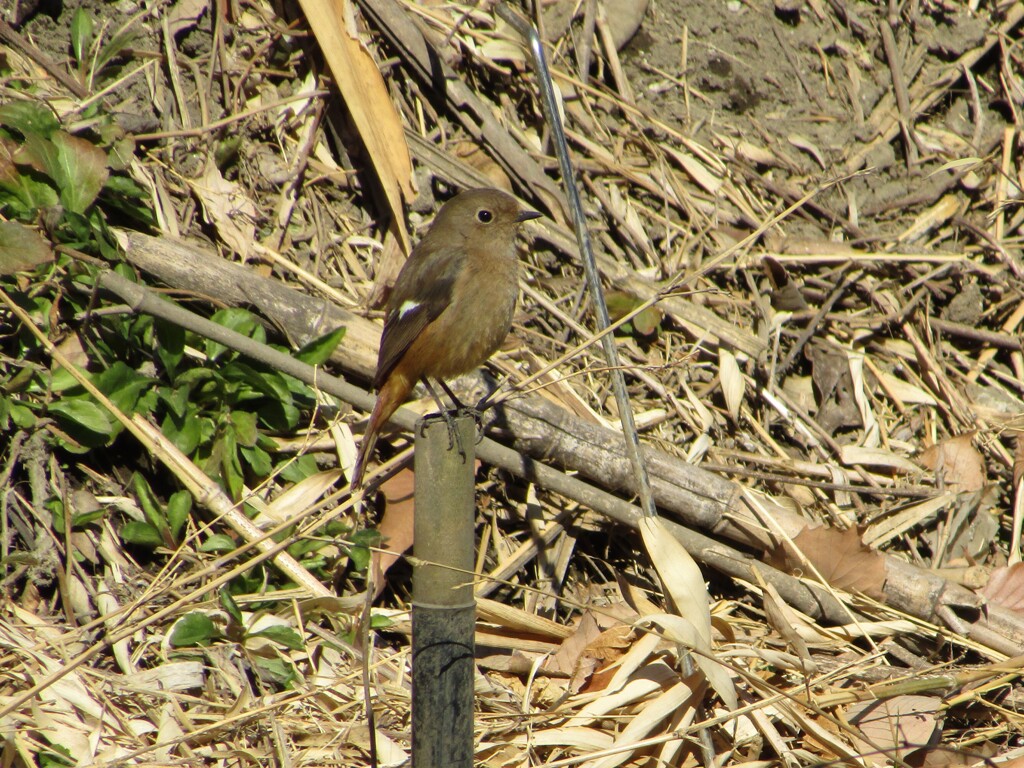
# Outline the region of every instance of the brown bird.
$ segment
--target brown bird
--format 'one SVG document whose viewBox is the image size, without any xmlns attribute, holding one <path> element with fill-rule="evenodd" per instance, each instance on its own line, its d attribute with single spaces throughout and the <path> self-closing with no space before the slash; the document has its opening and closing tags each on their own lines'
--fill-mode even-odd
<svg viewBox="0 0 1024 768">
<path fill-rule="evenodd" d="M 417 381 L 422 381 L 444 410 L 428 379 L 433 377 L 455 399 L 443 380 L 466 373 L 484 362 L 495 352 L 509 332 L 519 292 L 519 269 L 515 241 L 518 224 L 542 215 L 522 208 L 512 196 L 496 189 L 474 189 L 460 193 L 442 206 L 429 230 L 414 249 L 398 275 L 388 303 L 374 384 L 379 392 L 353 469 L 351 489 L 360 488 L 364 471 L 381 428 L 401 404 L 406 401 Z"/>
</svg>

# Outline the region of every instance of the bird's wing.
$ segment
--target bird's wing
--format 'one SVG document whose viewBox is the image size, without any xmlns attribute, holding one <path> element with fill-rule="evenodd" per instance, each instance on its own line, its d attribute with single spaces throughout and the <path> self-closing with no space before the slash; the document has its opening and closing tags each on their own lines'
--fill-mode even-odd
<svg viewBox="0 0 1024 768">
<path fill-rule="evenodd" d="M 382 337 L 374 383 L 379 389 L 408 349 L 429 323 L 436 319 L 450 304 L 453 290 L 463 258 L 459 248 L 439 248 L 425 255 L 413 254 L 399 275 L 390 298 Z"/>
</svg>

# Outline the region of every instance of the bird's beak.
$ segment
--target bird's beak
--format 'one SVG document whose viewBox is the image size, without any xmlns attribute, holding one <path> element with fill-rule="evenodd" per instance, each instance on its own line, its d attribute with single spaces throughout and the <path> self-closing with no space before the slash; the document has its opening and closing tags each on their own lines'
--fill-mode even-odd
<svg viewBox="0 0 1024 768">
<path fill-rule="evenodd" d="M 519 223 L 534 219 L 540 218 L 542 214 L 538 212 L 530 210 L 522 210 L 516 217 L 515 221 Z"/>
</svg>

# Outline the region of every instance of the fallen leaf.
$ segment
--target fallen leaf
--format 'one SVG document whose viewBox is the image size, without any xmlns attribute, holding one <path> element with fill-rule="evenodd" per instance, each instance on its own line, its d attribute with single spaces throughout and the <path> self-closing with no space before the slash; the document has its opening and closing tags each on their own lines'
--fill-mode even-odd
<svg viewBox="0 0 1024 768">
<path fill-rule="evenodd" d="M 738 419 L 740 409 L 742 405 L 745 388 L 745 381 L 734 354 L 723 347 L 719 351 L 719 377 L 728 412 L 734 420 Z"/>
<path fill-rule="evenodd" d="M 1024 611 L 1024 563 L 1018 562 L 1008 566 L 995 568 L 992 572 L 986 585 L 982 590 L 982 594 L 991 604 L 1000 606 L 1009 610 Z"/>
<path fill-rule="evenodd" d="M 7 275 L 21 271 L 30 270 L 39 265 L 54 260 L 54 254 L 48 242 L 35 230 L 18 222 L 0 222 L 0 275 Z"/>
<path fill-rule="evenodd" d="M 571 694 L 577 693 L 589 679 L 600 663 L 613 661 L 622 656 L 629 647 L 635 637 L 635 632 L 631 626 L 619 623 L 602 632 L 596 617 L 588 610 L 583 615 L 577 625 L 575 632 L 563 641 L 558 651 L 550 657 L 543 666 L 546 671 L 563 673 L 570 677 L 569 690 Z"/>
<path fill-rule="evenodd" d="M 973 492 L 982 489 L 986 482 L 986 472 L 984 459 L 978 450 L 973 447 L 972 440 L 974 431 L 944 440 L 928 448 L 921 454 L 920 461 L 925 467 L 938 473 L 945 483 L 961 492 Z"/>
<path fill-rule="evenodd" d="M 224 243 L 243 260 L 247 259 L 254 240 L 257 211 L 255 205 L 240 185 L 224 178 L 210 157 L 201 176 L 195 180 L 189 182 L 204 211 L 204 217 L 208 223 L 214 226 Z"/>
<path fill-rule="evenodd" d="M 812 576 L 800 555 L 804 556 L 825 582 L 836 588 L 851 592 L 860 592 L 877 599 L 883 596 L 882 590 L 886 576 L 883 556 L 863 545 L 859 531 L 853 527 L 842 531 L 823 526 L 804 528 L 792 541 L 799 553 L 790 551 L 786 545 L 776 548 L 769 559 L 771 563 L 789 572 Z"/>
<path fill-rule="evenodd" d="M 386 480 L 380 485 L 380 490 L 385 498 L 385 511 L 377 529 L 383 538 L 382 547 L 383 551 L 373 551 L 371 558 L 375 599 L 385 587 L 385 576 L 390 567 L 413 545 L 415 502 L 414 496 L 415 474 L 411 469 L 404 469 Z"/>
<path fill-rule="evenodd" d="M 863 755 L 877 765 L 889 765 L 889 761 L 902 759 L 915 750 L 929 746 L 933 738 L 938 733 L 944 718 L 944 708 L 940 698 L 926 696 L 906 695 L 883 700 L 860 702 L 846 708 L 846 720 L 858 727 L 865 738 L 862 740 L 854 736 Z"/>
</svg>

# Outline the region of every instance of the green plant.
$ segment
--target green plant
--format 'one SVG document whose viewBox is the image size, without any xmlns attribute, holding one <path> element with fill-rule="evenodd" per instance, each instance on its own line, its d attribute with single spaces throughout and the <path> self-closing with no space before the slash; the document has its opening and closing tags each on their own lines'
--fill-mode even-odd
<svg viewBox="0 0 1024 768">
<path fill-rule="evenodd" d="M 70 31 L 70 41 L 79 79 L 88 91 L 92 91 L 100 78 L 110 66 L 132 43 L 134 35 L 131 30 L 135 19 L 130 20 L 111 36 L 106 37 L 106 23 L 98 31 L 92 15 L 83 7 L 79 7 L 73 14 Z"/>
</svg>

